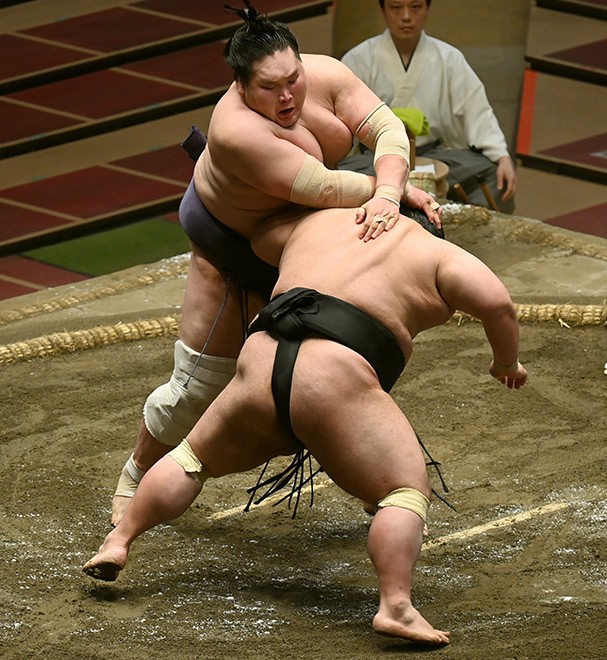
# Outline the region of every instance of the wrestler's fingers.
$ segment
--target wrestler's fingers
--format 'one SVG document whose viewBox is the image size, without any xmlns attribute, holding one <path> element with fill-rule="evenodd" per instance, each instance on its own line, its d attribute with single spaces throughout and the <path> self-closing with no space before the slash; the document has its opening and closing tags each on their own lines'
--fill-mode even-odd
<svg viewBox="0 0 607 660">
<path fill-rule="evenodd" d="M 441 217 L 442 217 L 443 210 L 440 204 L 434 200 L 427 205 L 429 210 L 427 214 L 429 220 L 436 226 L 440 229 L 442 225 Z"/>
<path fill-rule="evenodd" d="M 362 207 L 358 207 L 355 211 L 355 220 L 356 224 L 360 224 L 363 223 L 366 217 L 367 213 L 365 208 L 361 206 Z"/>
<path fill-rule="evenodd" d="M 400 216 L 400 213 L 397 214 L 389 217 L 388 222 L 387 222 L 385 227 L 385 231 L 387 231 L 394 227 L 398 221 Z"/>
<path fill-rule="evenodd" d="M 371 216 L 367 215 L 363 227 L 363 229 L 358 237 L 366 241 L 370 240 L 380 225 L 383 225 L 386 219 L 382 217 L 384 216 L 374 215 Z"/>
<path fill-rule="evenodd" d="M 366 236 L 365 240 L 369 240 L 374 239 L 380 236 L 383 232 L 387 230 L 388 225 L 390 221 L 390 217 L 386 216 L 374 216 L 372 220 L 371 224 L 369 228 L 369 232 L 367 232 L 368 238 Z"/>
</svg>

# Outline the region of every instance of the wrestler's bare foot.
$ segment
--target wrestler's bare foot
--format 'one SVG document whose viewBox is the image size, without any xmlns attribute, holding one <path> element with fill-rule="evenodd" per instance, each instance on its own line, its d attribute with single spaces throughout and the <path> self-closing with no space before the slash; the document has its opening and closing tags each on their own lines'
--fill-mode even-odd
<svg viewBox="0 0 607 660">
<path fill-rule="evenodd" d="M 407 639 L 414 642 L 432 645 L 444 645 L 450 643 L 450 632 L 441 631 L 436 629 L 409 603 L 403 603 L 402 605 L 382 608 L 375 616 L 373 620 L 373 630 L 379 634 Z"/>
<path fill-rule="evenodd" d="M 111 526 L 116 527 L 119 523 L 127 509 L 130 504 L 132 497 L 128 497 L 119 495 L 114 495 L 112 502 L 112 507 Z"/>
<path fill-rule="evenodd" d="M 89 576 L 96 579 L 106 581 L 115 581 L 119 574 L 126 564 L 128 556 L 128 548 L 122 544 L 115 541 L 112 537 L 112 532 L 110 532 L 94 557 L 85 564 L 82 569 Z"/>
</svg>

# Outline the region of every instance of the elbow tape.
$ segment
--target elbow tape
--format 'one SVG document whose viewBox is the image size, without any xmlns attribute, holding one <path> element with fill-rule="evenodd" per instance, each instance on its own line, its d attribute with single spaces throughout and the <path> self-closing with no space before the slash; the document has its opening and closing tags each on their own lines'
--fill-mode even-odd
<svg viewBox="0 0 607 660">
<path fill-rule="evenodd" d="M 400 156 L 409 163 L 409 139 L 403 122 L 387 107 L 385 103 L 381 103 L 363 120 L 357 129 L 355 135 L 365 146 L 374 151 L 374 165 L 381 156 L 391 155 Z M 368 124 L 370 128 L 364 138 L 359 135 L 361 130 Z"/>
</svg>

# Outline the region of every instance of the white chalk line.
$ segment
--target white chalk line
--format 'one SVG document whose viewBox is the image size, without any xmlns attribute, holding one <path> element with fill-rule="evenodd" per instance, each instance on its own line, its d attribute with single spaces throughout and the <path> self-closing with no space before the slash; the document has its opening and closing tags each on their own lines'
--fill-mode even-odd
<svg viewBox="0 0 607 660">
<path fill-rule="evenodd" d="M 511 526 L 530 519 L 536 516 L 555 512 L 571 506 L 566 502 L 548 504 L 516 514 L 493 520 L 489 522 L 424 542 L 423 550 L 433 549 L 454 541 L 471 538 L 482 534 L 487 531 Z M 243 512 L 245 508 L 241 505 L 227 510 L 215 513 L 208 516 L 213 520 L 221 520 Z M 256 506 L 268 506 L 279 500 L 285 494 L 278 493 Z M 329 479 L 314 484 L 314 491 L 320 490 L 334 483 Z M 308 493 L 312 489 L 308 486 L 302 489 L 302 493 Z"/>
<path fill-rule="evenodd" d="M 215 513 L 210 515 L 209 518 L 213 520 L 219 520 L 244 512 L 244 507 L 241 505 L 227 510 Z M 270 505 L 284 497 L 285 493 L 281 492 L 268 498 L 258 505 L 254 507 L 257 508 Z M 316 491 L 321 489 L 333 483 L 330 479 L 323 481 L 314 483 L 313 490 Z M 308 493 L 312 490 L 310 486 L 307 486 L 302 489 L 301 494 Z"/>
<path fill-rule="evenodd" d="M 565 502 L 548 504 L 513 515 L 494 520 L 471 528 L 433 539 L 423 544 L 423 550 L 441 546 L 453 541 L 470 538 L 481 534 L 487 531 L 506 527 L 532 518 L 539 515 L 556 512 L 570 506 L 570 504 Z"/>
</svg>

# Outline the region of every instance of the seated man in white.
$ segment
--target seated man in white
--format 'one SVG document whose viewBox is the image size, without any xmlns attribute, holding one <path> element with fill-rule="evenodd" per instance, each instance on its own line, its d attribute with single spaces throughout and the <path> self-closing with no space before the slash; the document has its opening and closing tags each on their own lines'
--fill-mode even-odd
<svg viewBox="0 0 607 660">
<path fill-rule="evenodd" d="M 431 0 L 378 0 L 388 28 L 383 33 L 359 44 L 344 55 L 341 60 L 391 108 L 404 107 L 418 108 L 425 113 L 430 128 L 428 134 L 417 138 L 417 155 L 442 161 L 449 166 L 449 198 L 461 201 L 452 186 L 457 183 L 462 186 L 470 203 L 487 206 L 488 201 L 479 184 L 480 176 L 500 210 L 510 214 L 514 209 L 514 195 L 516 191 L 516 175 L 514 165 L 507 148 L 506 140 L 487 98 L 484 86 L 461 52 L 449 44 L 427 35 L 424 29 L 430 10 Z"/>
</svg>

